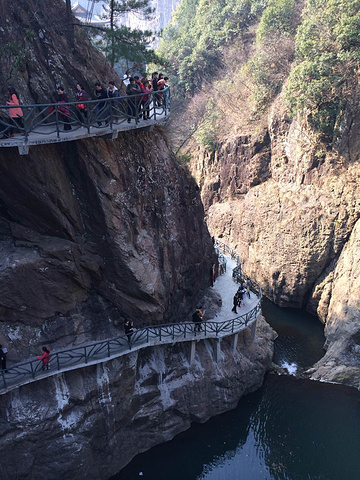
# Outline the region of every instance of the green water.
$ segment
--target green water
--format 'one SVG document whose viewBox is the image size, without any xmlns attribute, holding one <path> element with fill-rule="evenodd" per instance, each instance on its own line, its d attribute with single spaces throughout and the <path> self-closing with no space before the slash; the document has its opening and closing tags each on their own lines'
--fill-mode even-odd
<svg viewBox="0 0 360 480">
<path fill-rule="evenodd" d="M 290 376 L 277 376 L 269 373 L 260 390 L 241 399 L 236 409 L 209 420 L 204 424 L 193 424 L 189 430 L 179 435 L 172 441 L 154 448 L 138 456 L 111 480 L 130 480 L 142 478 L 148 480 L 360 480 L 360 392 L 346 387 L 315 382 Z M 263 310 L 268 320 L 279 333 L 275 355 L 276 361 L 290 365 L 290 369 L 298 372 L 310 366 L 322 356 L 323 332 L 321 325 L 314 319 L 300 312 L 280 309 L 267 301 Z"/>
</svg>

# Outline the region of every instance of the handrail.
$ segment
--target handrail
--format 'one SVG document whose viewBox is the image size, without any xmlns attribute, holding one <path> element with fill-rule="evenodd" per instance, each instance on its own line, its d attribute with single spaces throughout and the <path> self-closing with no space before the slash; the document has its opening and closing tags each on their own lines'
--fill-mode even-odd
<svg viewBox="0 0 360 480">
<path fill-rule="evenodd" d="M 194 322 L 186 322 L 175 324 L 154 325 L 135 330 L 131 335 L 121 335 L 113 338 L 81 345 L 51 353 L 49 357 L 51 370 L 47 370 L 45 365 L 39 359 L 33 359 L 10 367 L 0 372 L 0 394 L 26 383 L 63 371 L 71 370 L 73 368 L 80 368 L 83 364 L 96 363 L 127 353 L 135 348 L 143 348 L 147 346 L 170 343 L 177 341 L 187 341 L 199 338 L 213 338 L 227 336 L 238 332 L 244 329 L 256 319 L 261 310 L 261 301 L 262 295 L 260 286 L 250 279 L 251 283 L 251 289 L 258 298 L 256 305 L 250 311 L 235 318 L 221 322 L 211 321 L 202 322 L 202 332 L 194 331 Z M 239 271 L 240 264 L 233 271 L 233 278 L 235 282 L 240 283 L 249 278 Z"/>
<path fill-rule="evenodd" d="M 163 119 L 167 118 L 170 112 L 170 86 L 160 91 L 93 100 L 58 103 L 26 104 L 17 106 L 11 105 L 0 105 L 0 136 L 8 138 L 11 127 L 25 137 L 21 140 L 26 145 L 29 141 L 31 135 L 36 134 L 44 137 L 56 134 L 54 141 L 59 140 L 63 132 L 75 131 L 83 129 L 84 136 L 90 135 L 90 128 L 95 136 L 100 130 L 118 130 L 121 124 L 134 120 L 137 128 L 144 127 L 146 123 L 138 124 L 143 112 L 149 120 Z M 20 125 L 10 117 L 10 109 L 21 108 L 23 113 Z M 11 140 L 4 142 L 0 142 L 0 146 L 6 147 L 11 146 Z M 84 105 L 86 109 L 79 109 L 77 105 Z M 148 98 L 145 102 L 141 102 L 144 98 Z"/>
</svg>

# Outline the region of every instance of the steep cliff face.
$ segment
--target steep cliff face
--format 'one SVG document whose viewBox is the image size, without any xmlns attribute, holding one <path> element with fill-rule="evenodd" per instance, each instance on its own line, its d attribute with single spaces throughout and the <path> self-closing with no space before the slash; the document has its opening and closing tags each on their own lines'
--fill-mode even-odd
<svg viewBox="0 0 360 480">
<path fill-rule="evenodd" d="M 27 385 L 0 398 L 0 430 L 3 434 L 0 443 L 2 455 L 0 473 L 11 472 L 26 480 L 45 477 L 49 480 L 81 480 L 85 478 L 106 480 L 129 462 L 136 454 L 149 448 L 155 444 L 170 440 L 178 433 L 188 428 L 193 421 L 202 422 L 215 415 L 235 407 L 241 396 L 260 387 L 266 367 L 271 363 L 273 331 L 260 317 L 258 321 L 256 338 L 252 339 L 249 330 L 242 332 L 237 349 L 233 354 L 231 342 L 225 339 L 221 342 L 221 357 L 216 364 L 213 354 L 213 345 L 211 341 L 201 341 L 197 344 L 195 362 L 190 365 L 187 360 L 189 344 L 179 344 L 166 348 L 161 346 L 145 349 L 103 364 L 49 378 L 36 384 Z"/>
<path fill-rule="evenodd" d="M 91 339 L 118 334 L 125 317 L 129 316 L 139 325 L 177 321 L 186 318 L 199 292 L 209 285 L 211 264 L 214 260 L 212 243 L 203 220 L 203 210 L 196 184 L 177 163 L 168 150 L 160 129 L 152 133 L 136 132 L 123 134 L 116 140 L 90 139 L 57 146 L 52 145 L 31 148 L 28 157 L 19 157 L 16 150 L 0 151 L 0 194 L 2 263 L 0 272 L 1 312 L 0 332 L 2 343 L 11 343 L 9 358 L 20 360 L 35 352 L 43 342 L 59 346 L 69 345 Z"/>
<path fill-rule="evenodd" d="M 82 26 L 76 26 L 74 32 L 74 48 L 69 40 L 69 23 L 66 15 L 65 4 L 63 0 L 18 0 L 14 2 L 7 0 L 0 0 L 0 82 L 1 104 L 8 100 L 8 85 L 15 85 L 23 103 L 46 103 L 56 101 L 57 85 L 62 84 L 69 97 L 70 101 L 74 100 L 76 82 L 82 83 L 89 96 L 94 89 L 94 82 L 98 81 L 107 83 L 110 79 L 119 82 L 116 72 L 111 68 L 103 55 L 91 46 Z"/>
<path fill-rule="evenodd" d="M 213 247 L 204 221 L 198 187 L 184 169 L 180 167 L 169 150 L 162 128 L 148 133 L 138 131 L 121 134 L 117 140 L 91 139 L 62 144 L 32 147 L 28 156 L 20 157 L 15 149 L 0 149 L 0 246 L 1 250 L 0 281 L 0 342 L 9 348 L 9 362 L 19 361 L 37 353 L 42 342 L 57 348 L 122 333 L 123 318 L 131 317 L 137 325 L 178 321 L 186 318 L 193 306 L 197 294 L 210 284 L 210 270 L 214 257 Z M 19 0 L 18 2 L 2 1 L 0 5 L 0 82 L 3 93 L 10 83 L 16 87 L 23 102 L 42 102 L 52 100 L 56 83 L 63 83 L 71 98 L 71 91 L 76 81 L 81 81 L 90 95 L 95 80 L 115 78 L 115 73 L 108 65 L 103 56 L 92 47 L 80 27 L 75 28 L 74 49 L 71 44 L 63 0 Z"/>
<path fill-rule="evenodd" d="M 267 128 L 261 133 L 249 130 L 222 144 L 215 155 L 200 151 L 194 156 L 193 172 L 200 184 L 211 233 L 223 238 L 240 252 L 245 271 L 262 285 L 265 295 L 281 306 L 306 308 L 326 323 L 327 345 L 337 362 L 359 370 L 359 357 L 353 354 L 359 350 L 360 317 L 359 292 L 353 287 L 356 276 L 356 227 L 360 214 L 360 193 L 359 135 L 357 125 L 358 110 L 356 101 L 349 107 L 341 138 L 331 150 L 301 122 L 288 119 L 281 97 L 273 105 Z M 343 380 L 357 385 L 358 373 L 354 373 Z M 358 92 L 354 92 L 354 99 L 359 98 Z M 334 341 L 338 347 L 330 348 Z"/>
</svg>

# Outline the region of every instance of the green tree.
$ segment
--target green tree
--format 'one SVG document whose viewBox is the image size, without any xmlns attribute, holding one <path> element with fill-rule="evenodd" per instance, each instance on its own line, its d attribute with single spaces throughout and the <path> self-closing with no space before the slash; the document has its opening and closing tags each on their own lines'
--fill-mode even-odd
<svg viewBox="0 0 360 480">
<path fill-rule="evenodd" d="M 357 83 L 357 72 L 360 66 L 360 2 L 356 0 L 308 0 L 302 24 L 298 30 L 296 38 L 296 54 L 297 64 L 290 74 L 286 92 L 290 108 L 293 115 L 300 113 L 305 114 L 313 128 L 323 133 L 330 139 L 334 139 L 339 134 L 337 127 L 340 123 L 344 105 L 351 98 L 352 86 Z"/>
<path fill-rule="evenodd" d="M 149 0 L 105 0 L 103 19 L 107 20 L 108 27 L 96 27 L 89 25 L 87 26 L 93 31 L 94 35 L 101 37 L 100 47 L 105 53 L 112 67 L 121 58 L 133 60 L 150 60 L 154 55 L 154 51 L 147 49 L 152 37 L 152 32 L 147 30 L 131 29 L 125 26 L 119 24 L 120 18 L 129 13 L 135 13 L 143 15 L 147 20 L 151 17 L 153 10 L 149 5 Z"/>
</svg>

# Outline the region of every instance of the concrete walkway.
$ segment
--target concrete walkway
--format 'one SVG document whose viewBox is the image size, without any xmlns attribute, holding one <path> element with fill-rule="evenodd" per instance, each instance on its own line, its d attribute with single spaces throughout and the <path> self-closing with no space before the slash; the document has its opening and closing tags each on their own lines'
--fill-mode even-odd
<svg viewBox="0 0 360 480">
<path fill-rule="evenodd" d="M 102 126 L 90 126 L 90 133 L 87 128 L 77 125 L 72 125 L 72 130 L 66 131 L 63 130 L 63 125 L 60 125 L 60 130 L 59 134 L 53 129 L 56 129 L 55 125 L 49 126 L 41 125 L 28 135 L 27 139 L 18 133 L 12 138 L 0 139 L 0 147 L 18 147 L 20 155 L 26 155 L 29 151 L 29 146 L 39 145 L 53 143 L 59 143 L 72 141 L 84 138 L 97 137 L 109 138 L 113 139 L 116 138 L 119 132 L 140 129 L 149 129 L 150 127 L 165 121 L 170 115 L 169 110 L 166 116 L 163 108 L 156 108 L 156 119 L 152 112 L 152 117 L 148 120 L 139 119 L 137 124 L 133 118 L 129 124 L 124 117 L 118 120 L 122 123 L 114 123 L 105 125 L 104 121 Z"/>
<path fill-rule="evenodd" d="M 252 292 L 250 299 L 246 298 L 242 307 L 238 309 L 238 314 L 231 312 L 233 304 L 233 297 L 238 287 L 232 277 L 232 270 L 237 264 L 227 256 L 227 265 L 226 272 L 215 280 L 214 288 L 222 297 L 222 308 L 215 318 L 202 323 L 202 332 L 195 332 L 193 322 L 186 322 L 175 324 L 152 326 L 134 331 L 131 340 L 131 348 L 129 348 L 127 337 L 123 335 L 115 338 L 94 342 L 55 352 L 51 352 L 50 369 L 43 372 L 41 362 L 36 359 L 8 367 L 8 372 L 0 372 L 0 395 L 26 384 L 64 372 L 102 363 L 147 347 L 166 344 L 173 344 L 179 342 L 192 342 L 192 357 L 194 354 L 196 341 L 209 338 L 218 339 L 238 333 L 254 323 L 260 311 L 260 305 L 261 299 Z"/>
<path fill-rule="evenodd" d="M 237 307 L 237 315 L 231 311 L 233 307 L 233 298 L 239 286 L 232 278 L 232 272 L 237 263 L 228 256 L 225 256 L 227 261 L 226 272 L 215 280 L 214 290 L 220 294 L 222 299 L 222 307 L 220 313 L 212 320 L 220 322 L 236 318 L 250 311 L 255 307 L 259 300 L 255 294 L 250 292 L 250 300 L 247 295 L 244 295 L 241 308 Z"/>
</svg>

